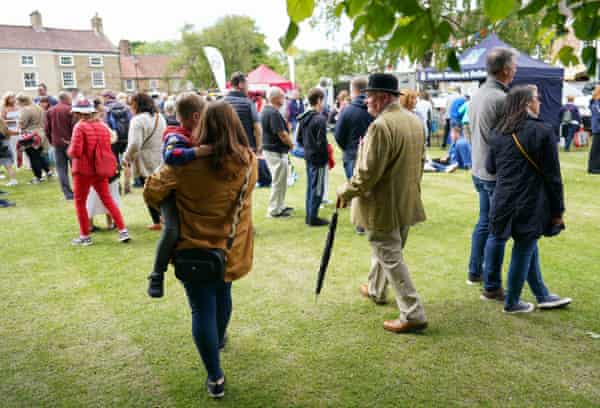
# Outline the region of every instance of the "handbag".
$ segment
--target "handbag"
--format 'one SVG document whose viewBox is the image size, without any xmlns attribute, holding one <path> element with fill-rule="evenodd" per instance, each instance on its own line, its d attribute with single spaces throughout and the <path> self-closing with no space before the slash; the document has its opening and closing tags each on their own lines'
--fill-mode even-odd
<svg viewBox="0 0 600 408">
<path fill-rule="evenodd" d="M 519 141 L 515 133 L 513 131 L 512 137 L 518 149 L 521 153 L 534 168 L 539 175 L 544 176 L 540 166 L 534 161 L 526 151 Z M 560 224 L 554 224 L 550 221 L 543 231 L 543 235 L 549 237 L 555 236 L 560 234 L 560 232 L 566 228 L 564 223 Z M 546 192 L 547 187 L 544 179 L 544 188 Z"/>
<path fill-rule="evenodd" d="M 207 283 L 223 281 L 224 279 L 227 260 L 226 250 L 218 248 L 189 248 L 176 251 L 174 257 L 174 264 L 175 274 L 178 279 L 185 283 Z M 245 195 L 248 188 L 252 167 L 250 166 L 245 176 L 243 184 L 238 195 L 236 208 L 234 212 L 231 230 L 228 236 L 226 245 L 227 251 L 231 250 L 240 220 L 240 215 L 244 202 Z"/>
</svg>

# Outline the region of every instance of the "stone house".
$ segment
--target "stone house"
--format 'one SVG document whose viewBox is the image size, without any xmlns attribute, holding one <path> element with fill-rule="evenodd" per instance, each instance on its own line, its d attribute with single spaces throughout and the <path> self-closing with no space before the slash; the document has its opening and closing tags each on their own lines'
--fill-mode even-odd
<svg viewBox="0 0 600 408">
<path fill-rule="evenodd" d="M 7 91 L 24 92 L 32 96 L 36 95 L 38 84 L 43 82 L 48 86 L 48 94 L 55 95 L 60 91 L 77 89 L 85 95 L 94 95 L 105 89 L 121 89 L 119 51 L 104 34 L 102 20 L 98 15 L 92 18 L 90 30 L 75 30 L 43 27 L 41 12 L 35 10 L 30 16 L 31 22 L 30 26 L 0 25 L 0 64 L 3 68 L 0 78 L 0 95 Z"/>
<path fill-rule="evenodd" d="M 191 84 L 184 80 L 184 72 L 180 71 L 173 71 L 170 65 L 174 58 L 166 55 L 132 55 L 131 52 L 129 41 L 125 40 L 121 40 L 119 44 L 120 56 L 120 63 L 122 83 L 122 89 L 126 92 L 130 93 L 138 91 L 154 93 L 161 93 L 174 94 L 191 88 Z"/>
</svg>

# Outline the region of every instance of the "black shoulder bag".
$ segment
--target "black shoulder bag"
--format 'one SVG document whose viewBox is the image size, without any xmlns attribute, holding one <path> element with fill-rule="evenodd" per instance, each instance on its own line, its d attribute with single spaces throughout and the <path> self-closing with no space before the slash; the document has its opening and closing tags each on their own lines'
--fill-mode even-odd
<svg viewBox="0 0 600 408">
<path fill-rule="evenodd" d="M 176 251 L 174 258 L 175 275 L 180 281 L 188 283 L 206 283 L 222 281 L 224 280 L 227 259 L 225 250 L 218 248 L 190 248 Z M 245 195 L 248 188 L 252 166 L 250 166 L 245 176 L 244 181 L 238 196 L 236 208 L 234 212 L 233 220 L 231 230 L 227 240 L 227 251 L 231 250 L 236 234 L 238 225 L 240 221 L 240 214 L 244 204 Z"/>
<path fill-rule="evenodd" d="M 543 173 L 540 166 L 534 161 L 526 151 L 519 141 L 515 133 L 513 133 L 512 137 L 518 149 L 528 162 L 533 166 L 537 173 L 543 177 Z M 544 229 L 543 235 L 549 237 L 555 236 L 560 234 L 565 228 L 565 224 L 553 224 L 551 220 L 548 224 Z M 544 188 L 547 195 L 547 187 L 544 179 Z"/>
</svg>

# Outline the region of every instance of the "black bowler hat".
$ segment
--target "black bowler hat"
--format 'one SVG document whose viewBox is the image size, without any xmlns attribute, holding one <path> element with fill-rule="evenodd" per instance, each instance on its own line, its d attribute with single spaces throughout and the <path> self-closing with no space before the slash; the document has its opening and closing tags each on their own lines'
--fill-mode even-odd
<svg viewBox="0 0 600 408">
<path fill-rule="evenodd" d="M 376 91 L 385 92 L 393 94 L 397 96 L 402 94 L 398 88 L 398 81 L 397 77 L 391 74 L 381 73 L 374 73 L 369 76 L 368 81 L 368 85 L 365 91 Z"/>
</svg>

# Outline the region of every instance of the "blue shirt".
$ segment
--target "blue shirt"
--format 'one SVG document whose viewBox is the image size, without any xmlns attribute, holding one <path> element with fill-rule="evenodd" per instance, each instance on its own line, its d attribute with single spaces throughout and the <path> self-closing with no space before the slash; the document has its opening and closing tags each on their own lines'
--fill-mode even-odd
<svg viewBox="0 0 600 408">
<path fill-rule="evenodd" d="M 460 123 L 462 122 L 463 115 L 464 114 L 459 111 L 462 106 L 466 101 L 465 97 L 459 96 L 452 103 L 450 109 L 450 119 L 456 121 Z"/>
<path fill-rule="evenodd" d="M 457 163 L 461 169 L 471 169 L 471 147 L 468 141 L 462 136 L 451 145 L 448 153 L 450 165 Z"/>
</svg>

